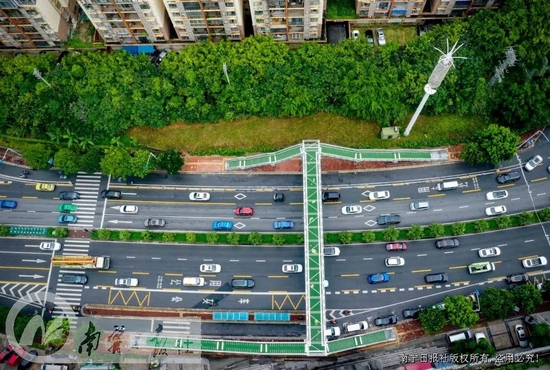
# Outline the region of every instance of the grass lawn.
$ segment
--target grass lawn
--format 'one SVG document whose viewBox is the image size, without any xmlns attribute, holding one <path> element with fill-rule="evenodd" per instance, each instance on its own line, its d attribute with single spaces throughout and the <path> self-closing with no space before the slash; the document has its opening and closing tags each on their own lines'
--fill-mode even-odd
<svg viewBox="0 0 550 370">
<path fill-rule="evenodd" d="M 333 20 L 342 19 L 353 19 L 357 18 L 355 11 L 355 2 L 352 0 L 327 0 L 327 9 L 326 11 L 327 19 Z"/>
<path fill-rule="evenodd" d="M 145 127 L 136 127 L 129 130 L 128 135 L 137 139 L 139 144 L 163 150 L 171 148 L 185 152 L 202 151 L 212 151 L 218 148 L 246 149 L 249 153 L 283 148 L 298 143 L 306 139 L 317 139 L 324 143 L 360 148 L 385 148 L 414 147 L 413 143 L 423 146 L 430 146 L 443 141 L 458 140 L 470 136 L 477 130 L 489 124 L 481 118 L 444 115 L 434 117 L 420 116 L 409 137 L 402 137 L 396 140 L 380 140 L 380 128 L 377 124 L 363 120 L 351 119 L 327 113 L 320 113 L 313 116 L 302 118 L 284 119 L 254 118 L 229 123 L 225 122 L 213 124 L 173 124 L 161 129 L 153 129 Z M 410 116 L 400 124 L 402 133 Z"/>
</svg>

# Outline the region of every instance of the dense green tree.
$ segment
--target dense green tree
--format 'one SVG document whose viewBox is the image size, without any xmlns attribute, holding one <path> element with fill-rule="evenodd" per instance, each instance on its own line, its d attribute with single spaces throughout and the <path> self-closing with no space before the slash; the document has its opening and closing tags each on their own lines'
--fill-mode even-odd
<svg viewBox="0 0 550 370">
<path fill-rule="evenodd" d="M 118 178 L 120 177 L 124 179 L 128 176 L 134 174 L 132 173 L 133 167 L 132 158 L 126 149 L 119 147 L 111 147 L 105 151 L 105 156 L 101 160 L 100 165 L 102 173 L 112 176 L 114 178 Z"/>
<path fill-rule="evenodd" d="M 478 343 L 473 339 L 469 340 L 465 340 L 456 342 L 452 344 L 451 349 L 451 353 L 458 355 L 465 354 L 487 354 L 489 358 L 493 358 L 496 353 L 496 349 L 485 339 L 481 339 L 479 343 Z M 474 359 L 477 357 L 468 357 Z M 479 360 L 479 356 L 476 358 Z"/>
<path fill-rule="evenodd" d="M 73 150 L 65 148 L 61 148 L 58 152 L 55 153 L 54 160 L 54 166 L 60 169 L 66 174 L 72 174 L 77 173 L 80 169 L 81 164 L 80 158 L 78 154 Z"/>
<path fill-rule="evenodd" d="M 383 233 L 384 234 L 383 237 L 384 241 L 390 242 L 393 241 L 397 240 L 399 236 L 399 230 L 398 230 L 394 227 L 390 227 L 386 229 L 385 229 Z"/>
<path fill-rule="evenodd" d="M 166 170 L 168 174 L 176 174 L 183 168 L 184 161 L 179 152 L 175 150 L 170 149 L 162 152 L 158 156 L 158 165 L 161 169 Z"/>
<path fill-rule="evenodd" d="M 515 286 L 512 290 L 512 296 L 513 294 L 515 304 L 527 313 L 531 313 L 535 311 L 536 306 L 540 305 L 543 301 L 541 292 L 532 284 L 526 284 Z"/>
<path fill-rule="evenodd" d="M 50 148 L 42 144 L 28 144 L 22 147 L 22 153 L 25 160 L 31 168 L 43 170 L 51 168 L 48 162 L 52 157 L 53 153 Z"/>
<path fill-rule="evenodd" d="M 543 322 L 536 325 L 534 325 L 531 331 L 531 342 L 534 347 L 542 347 L 550 345 L 550 326 L 547 322 Z"/>
<path fill-rule="evenodd" d="M 473 137 L 471 141 L 466 144 L 461 154 L 462 159 L 463 159 L 471 164 L 482 163 L 498 164 L 503 161 L 511 159 L 517 151 L 520 137 L 505 127 L 492 124 L 480 131 Z"/>
<path fill-rule="evenodd" d="M 496 289 L 492 287 L 487 287 L 480 297 L 480 301 L 481 311 L 489 321 L 490 320 L 504 319 L 513 312 L 515 306 L 514 297 L 510 291 L 503 289 Z"/>
<path fill-rule="evenodd" d="M 418 240 L 422 238 L 424 234 L 424 230 L 422 226 L 416 225 L 411 225 L 411 226 L 408 232 L 408 238 L 412 240 Z"/>
<path fill-rule="evenodd" d="M 423 330 L 427 333 L 436 333 L 441 331 L 446 324 L 447 326 L 447 320 L 445 315 L 445 311 L 437 308 L 428 307 L 420 312 L 419 318 L 422 325 Z"/>
<path fill-rule="evenodd" d="M 91 148 L 79 156 L 81 170 L 87 173 L 92 173 L 101 171 L 101 161 L 104 155 L 104 151 L 98 148 Z"/>
<path fill-rule="evenodd" d="M 46 332 L 43 339 L 42 343 L 46 346 L 59 347 L 63 345 L 66 341 L 69 333 L 70 327 L 69 320 L 65 318 L 59 317 L 54 318 L 56 319 L 51 320 L 46 323 Z"/>
<path fill-rule="evenodd" d="M 461 295 L 454 295 L 456 296 L 446 297 L 444 302 L 445 304 L 446 315 L 450 325 L 457 326 L 461 328 L 465 328 L 474 325 L 479 319 L 479 315 L 473 311 L 473 306 L 472 302 L 468 297 Z"/>
<path fill-rule="evenodd" d="M 130 174 L 139 178 L 143 178 L 153 170 L 156 166 L 156 160 L 154 156 L 150 152 L 146 150 L 136 150 L 133 154 L 130 160 Z"/>
</svg>

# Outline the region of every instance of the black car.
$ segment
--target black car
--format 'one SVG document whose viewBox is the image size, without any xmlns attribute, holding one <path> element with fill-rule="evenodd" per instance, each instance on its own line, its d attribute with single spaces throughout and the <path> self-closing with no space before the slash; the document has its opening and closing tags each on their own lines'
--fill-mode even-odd
<svg viewBox="0 0 550 370">
<path fill-rule="evenodd" d="M 506 278 L 508 283 L 511 284 L 525 283 L 529 281 L 529 276 L 528 274 L 520 273 L 515 273 L 517 274 L 512 274 L 507 276 Z"/>
<path fill-rule="evenodd" d="M 398 319 L 399 318 L 395 315 L 393 314 L 391 315 L 383 316 L 379 317 L 374 320 L 374 325 L 379 326 L 392 325 L 397 323 Z"/>
<path fill-rule="evenodd" d="M 431 283 L 446 282 L 449 280 L 448 277 L 447 273 L 431 273 L 433 274 L 429 274 L 425 275 L 425 282 L 427 283 Z"/>
<path fill-rule="evenodd" d="M 254 280 L 250 279 L 233 279 L 231 284 L 233 288 L 242 289 L 249 289 L 254 287 L 256 285 L 255 284 Z"/>
<path fill-rule="evenodd" d="M 38 352 L 36 350 L 32 349 L 24 356 L 21 362 L 18 366 L 18 370 L 25 370 L 29 368 L 32 364 L 36 356 L 38 356 Z"/>
<path fill-rule="evenodd" d="M 80 193 L 72 191 L 63 191 L 59 193 L 59 196 L 60 200 L 75 200 L 80 199 Z"/>
<path fill-rule="evenodd" d="M 511 173 L 506 173 L 499 175 L 496 179 L 496 181 L 500 184 L 504 184 L 509 182 L 513 182 L 517 181 L 521 179 L 521 176 L 519 172 L 509 172 Z"/>
<path fill-rule="evenodd" d="M 406 318 L 411 318 L 416 319 L 418 318 L 420 313 L 423 310 L 420 308 L 406 308 L 408 309 L 404 309 L 402 313 L 405 319 Z"/>
<path fill-rule="evenodd" d="M 533 326 L 538 325 L 539 323 L 539 321 L 532 316 L 528 315 L 526 315 L 523 319 L 528 325 Z"/>
<path fill-rule="evenodd" d="M 146 219 L 144 222 L 144 226 L 150 228 L 161 228 L 165 227 L 166 223 L 167 222 L 163 219 Z"/>
<path fill-rule="evenodd" d="M 438 240 L 436 243 L 436 247 L 439 249 L 446 249 L 458 247 L 460 244 L 458 239 L 454 238 L 449 238 L 451 239 L 446 239 Z"/>
<path fill-rule="evenodd" d="M 71 284 L 79 284 L 84 285 L 87 283 L 88 279 L 86 275 L 65 274 L 61 276 L 61 279 L 62 283 Z"/>
<path fill-rule="evenodd" d="M 122 199 L 122 194 L 120 191 L 110 190 L 103 190 L 101 193 L 102 197 L 108 199 Z"/>
<path fill-rule="evenodd" d="M 399 215 L 395 215 L 389 214 L 391 215 L 383 215 L 378 217 L 377 220 L 378 225 L 387 225 L 398 224 L 402 221 L 400 221 L 400 217 Z"/>
<path fill-rule="evenodd" d="M 368 43 L 373 46 L 374 46 L 374 34 L 372 30 L 369 29 L 365 31 L 365 35 Z"/>
<path fill-rule="evenodd" d="M 282 193 L 275 193 L 273 197 L 273 200 L 276 202 L 284 202 L 285 198 L 284 194 Z"/>
</svg>

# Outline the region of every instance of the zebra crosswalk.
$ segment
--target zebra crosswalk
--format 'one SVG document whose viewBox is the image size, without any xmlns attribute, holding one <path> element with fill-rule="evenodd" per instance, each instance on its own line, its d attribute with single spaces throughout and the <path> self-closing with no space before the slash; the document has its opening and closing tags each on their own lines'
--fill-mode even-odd
<svg viewBox="0 0 550 370">
<path fill-rule="evenodd" d="M 77 225 L 86 228 L 93 228 L 94 220 L 100 191 L 101 181 L 101 173 L 87 174 L 83 172 L 79 172 L 76 177 L 75 186 L 74 190 L 80 194 L 80 199 L 73 201 L 73 203 L 79 205 L 76 214 L 78 218 Z"/>
<path fill-rule="evenodd" d="M 190 334 L 191 332 L 191 322 L 187 321 L 176 321 L 162 320 L 163 329 L 162 333 L 175 334 Z"/>
</svg>

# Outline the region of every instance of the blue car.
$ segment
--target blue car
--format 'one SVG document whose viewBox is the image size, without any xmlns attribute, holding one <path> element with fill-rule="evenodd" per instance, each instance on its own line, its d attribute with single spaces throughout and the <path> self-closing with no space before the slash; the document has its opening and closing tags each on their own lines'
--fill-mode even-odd
<svg viewBox="0 0 550 370">
<path fill-rule="evenodd" d="M 8 200 L 2 200 L 4 201 L 0 201 L 0 208 L 9 209 L 14 209 L 17 207 L 17 203 L 16 201 Z"/>
<path fill-rule="evenodd" d="M 63 214 L 65 215 L 60 215 L 58 218 L 58 222 L 62 224 L 71 223 L 76 223 L 78 219 L 78 217 L 74 215 L 68 214 Z"/>
<path fill-rule="evenodd" d="M 390 280 L 390 277 L 388 273 L 384 272 L 382 273 L 377 273 L 368 275 L 367 279 L 368 283 L 373 284 L 375 284 L 387 282 Z"/>
<path fill-rule="evenodd" d="M 294 222 L 292 221 L 285 220 L 281 221 L 275 221 L 273 225 L 274 229 L 292 229 L 294 226 Z"/>
<path fill-rule="evenodd" d="M 213 222 L 212 226 L 214 230 L 231 230 L 233 226 L 233 223 L 230 221 L 217 221 Z"/>
</svg>

